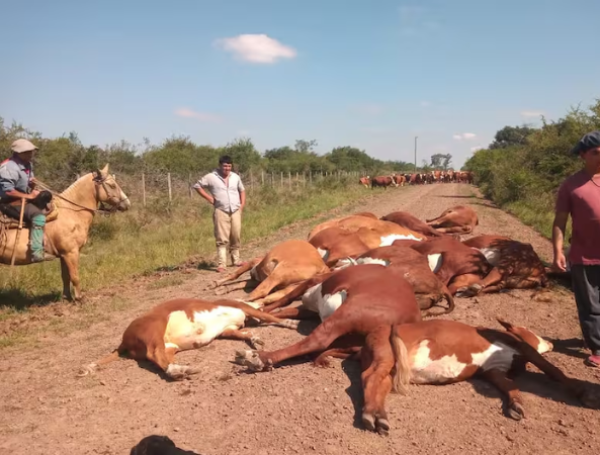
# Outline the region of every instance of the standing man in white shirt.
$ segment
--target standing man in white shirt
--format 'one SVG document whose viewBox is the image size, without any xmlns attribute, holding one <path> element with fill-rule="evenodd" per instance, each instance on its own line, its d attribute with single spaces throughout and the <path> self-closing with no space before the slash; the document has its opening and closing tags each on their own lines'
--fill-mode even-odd
<svg viewBox="0 0 600 455">
<path fill-rule="evenodd" d="M 201 196 L 214 206 L 213 219 L 217 250 L 217 272 L 224 272 L 227 264 L 227 246 L 229 246 L 233 266 L 239 266 L 243 264 L 240 260 L 241 217 L 246 200 L 246 195 L 244 186 L 239 175 L 232 171 L 232 158 L 225 155 L 219 158 L 219 168 L 205 175 L 193 186 Z"/>
</svg>

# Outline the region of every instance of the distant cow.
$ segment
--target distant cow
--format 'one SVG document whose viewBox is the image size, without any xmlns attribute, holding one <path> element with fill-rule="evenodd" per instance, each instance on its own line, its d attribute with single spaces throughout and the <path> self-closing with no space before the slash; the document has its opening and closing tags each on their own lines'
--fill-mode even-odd
<svg viewBox="0 0 600 455">
<path fill-rule="evenodd" d="M 208 345 L 217 337 L 248 341 L 253 347 L 264 343 L 250 331 L 242 330 L 248 317 L 256 318 L 261 321 L 294 329 L 298 327 L 296 321 L 284 320 L 258 310 L 245 302 L 230 300 L 209 301 L 200 299 L 174 299 L 159 304 L 143 315 L 133 320 L 126 329 L 123 335 L 121 344 L 113 353 L 98 361 L 87 366 L 79 375 L 83 376 L 93 371 L 97 366 L 116 360 L 121 356 L 136 360 L 147 360 L 155 364 L 171 379 L 179 380 L 200 372 L 197 368 L 176 364 L 173 358 L 177 352 L 195 349 Z"/>
<path fill-rule="evenodd" d="M 439 216 L 433 219 L 425 220 L 427 224 L 438 231 L 444 233 L 470 234 L 478 224 L 478 217 L 476 212 L 471 208 L 467 206 L 456 206 L 446 210 Z"/>
<path fill-rule="evenodd" d="M 403 187 L 406 182 L 406 178 L 404 175 L 400 174 L 397 174 L 393 176 L 394 179 L 396 184 Z"/>
<path fill-rule="evenodd" d="M 335 353 L 353 351 L 365 344 L 376 353 L 374 359 L 363 370 L 362 379 L 364 394 L 364 402 L 362 420 L 366 427 L 386 434 L 390 427 L 381 398 L 384 394 L 380 391 L 392 389 L 392 380 L 390 373 L 394 365 L 390 338 L 393 324 L 399 324 L 421 321 L 421 314 L 411 285 L 402 277 L 402 273 L 391 267 L 370 264 L 353 266 L 337 272 L 313 289 L 313 302 L 323 322 L 306 337 L 293 345 L 274 351 L 236 351 L 236 363 L 247 366 L 251 371 L 266 371 L 285 360 L 313 353 L 320 353 L 317 359 L 331 355 L 333 349 Z M 348 334 L 356 334 L 365 340 L 348 341 L 349 344 L 333 345 L 335 341 Z"/>
<path fill-rule="evenodd" d="M 365 186 L 367 189 L 370 185 L 370 177 L 368 176 L 364 177 L 361 177 L 359 180 L 359 184 L 361 184 Z"/>
<path fill-rule="evenodd" d="M 391 176 L 377 176 L 371 178 L 371 187 L 372 189 L 376 187 L 382 187 L 386 190 L 388 186 L 396 186 L 395 179 Z"/>
</svg>

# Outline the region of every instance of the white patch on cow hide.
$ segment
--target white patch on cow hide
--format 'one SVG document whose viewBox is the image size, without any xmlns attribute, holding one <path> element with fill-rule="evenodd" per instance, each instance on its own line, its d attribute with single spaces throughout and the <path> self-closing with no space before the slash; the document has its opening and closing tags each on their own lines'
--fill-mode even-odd
<svg viewBox="0 0 600 455">
<path fill-rule="evenodd" d="M 164 336 L 165 346 L 169 343 L 175 344 L 182 350 L 194 349 L 207 345 L 226 330 L 236 330 L 244 327 L 245 315 L 241 309 L 230 307 L 219 306 L 213 310 L 194 312 L 193 317 L 193 321 L 189 319 L 185 311 L 175 311 L 170 314 Z"/>
<path fill-rule="evenodd" d="M 548 353 L 546 352 L 551 352 L 553 349 L 553 345 L 549 342 L 543 339 L 537 335 L 535 335 L 538 340 L 539 340 L 539 344 L 537 348 L 537 352 L 541 354 Z"/>
<path fill-rule="evenodd" d="M 383 236 L 381 237 L 381 241 L 379 247 L 388 246 L 392 245 L 395 240 L 411 240 L 422 241 L 422 239 L 416 237 L 411 234 L 407 235 L 397 234 L 389 234 L 391 235 Z"/>
<path fill-rule="evenodd" d="M 322 294 L 322 284 L 318 284 L 308 289 L 302 297 L 302 306 L 311 311 L 318 313 L 322 321 L 323 321 L 333 314 L 343 303 L 347 296 L 347 292 L 343 290 L 332 295 L 328 294 L 324 296 Z"/>
<path fill-rule="evenodd" d="M 362 264 L 374 264 L 381 265 L 385 267 L 389 266 L 390 262 L 390 261 L 384 259 L 380 259 L 368 257 L 364 257 L 366 258 L 360 258 L 356 261 L 359 265 Z"/>
<path fill-rule="evenodd" d="M 484 255 L 486 259 L 493 267 L 497 266 L 500 260 L 500 250 L 493 248 L 482 248 L 478 250 Z"/>
<path fill-rule="evenodd" d="M 427 256 L 429 267 L 433 273 L 437 273 L 437 272 L 440 268 L 442 265 L 442 254 L 437 253 L 439 254 L 433 254 L 427 255 Z"/>
<path fill-rule="evenodd" d="M 257 273 L 256 268 L 258 264 L 257 263 L 250 271 L 250 276 L 253 280 L 258 281 L 260 281 L 257 275 Z"/>
<path fill-rule="evenodd" d="M 443 384 L 458 377 L 467 366 L 471 365 L 475 365 L 486 371 L 492 369 L 496 369 L 505 372 L 511 367 L 514 356 L 518 353 L 513 349 L 501 343 L 491 344 L 485 351 L 471 354 L 472 361 L 468 364 L 464 363 L 458 361 L 456 354 L 448 355 L 436 360 L 430 360 L 430 350 L 428 346 L 430 340 L 423 340 L 414 355 L 411 364 L 411 382 L 418 384 Z"/>
<path fill-rule="evenodd" d="M 323 261 L 327 261 L 327 259 L 329 256 L 329 250 L 321 249 L 322 248 L 317 248 L 317 250 L 323 260 Z"/>
</svg>

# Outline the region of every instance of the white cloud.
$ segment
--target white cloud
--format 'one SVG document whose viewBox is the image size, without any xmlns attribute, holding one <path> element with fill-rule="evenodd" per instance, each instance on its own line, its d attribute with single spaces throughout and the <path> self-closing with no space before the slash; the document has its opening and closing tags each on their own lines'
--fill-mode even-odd
<svg viewBox="0 0 600 455">
<path fill-rule="evenodd" d="M 273 63 L 280 59 L 286 58 L 290 59 L 296 57 L 297 53 L 295 49 L 285 45 L 265 34 L 243 34 L 233 37 L 219 39 L 215 41 L 215 45 L 227 51 L 232 53 L 239 59 L 255 63 Z"/>
<path fill-rule="evenodd" d="M 535 117 L 539 117 L 545 114 L 543 111 L 523 111 L 520 113 L 522 117 L 531 118 Z"/>
<path fill-rule="evenodd" d="M 453 135 L 453 139 L 458 140 L 467 140 L 474 139 L 476 136 L 476 134 L 472 133 L 465 133 L 461 134 L 455 134 Z"/>
<path fill-rule="evenodd" d="M 203 122 L 217 122 L 222 120 L 222 118 L 215 114 L 194 111 L 188 108 L 180 108 L 175 111 L 176 116 L 187 118 L 193 118 Z"/>
</svg>

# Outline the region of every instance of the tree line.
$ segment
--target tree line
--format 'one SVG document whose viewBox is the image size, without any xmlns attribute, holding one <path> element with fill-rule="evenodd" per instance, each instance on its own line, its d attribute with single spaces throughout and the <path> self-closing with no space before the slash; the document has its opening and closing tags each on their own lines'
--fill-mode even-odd
<svg viewBox="0 0 600 455">
<path fill-rule="evenodd" d="M 314 172 L 330 173 L 338 171 L 359 172 L 374 175 L 414 171 L 414 165 L 400 160 L 379 160 L 368 155 L 366 151 L 350 146 L 339 146 L 322 155 L 315 153 L 316 140 L 296 140 L 293 146 L 284 146 L 259 152 L 250 138 L 241 138 L 219 147 L 197 144 L 185 136 L 173 136 L 156 145 L 145 139 L 142 145 L 134 145 L 125 141 L 102 147 L 98 145 L 84 146 L 75 131 L 57 138 L 49 138 L 16 122 L 9 125 L 0 116 L 0 160 L 10 156 L 10 144 L 17 137 L 27 137 L 41 149 L 36 158 L 36 174 L 43 180 L 62 186 L 72 182 L 76 176 L 89 172 L 108 162 L 114 173 L 132 175 L 145 172 L 168 173 L 183 176 L 200 174 L 216 167 L 219 156 L 226 154 L 231 156 L 234 162 L 234 169 L 239 172 L 296 173 Z M 420 169 L 425 171 L 434 166 L 449 166 L 451 155 L 432 155 L 431 167 L 426 161 Z"/>
</svg>

